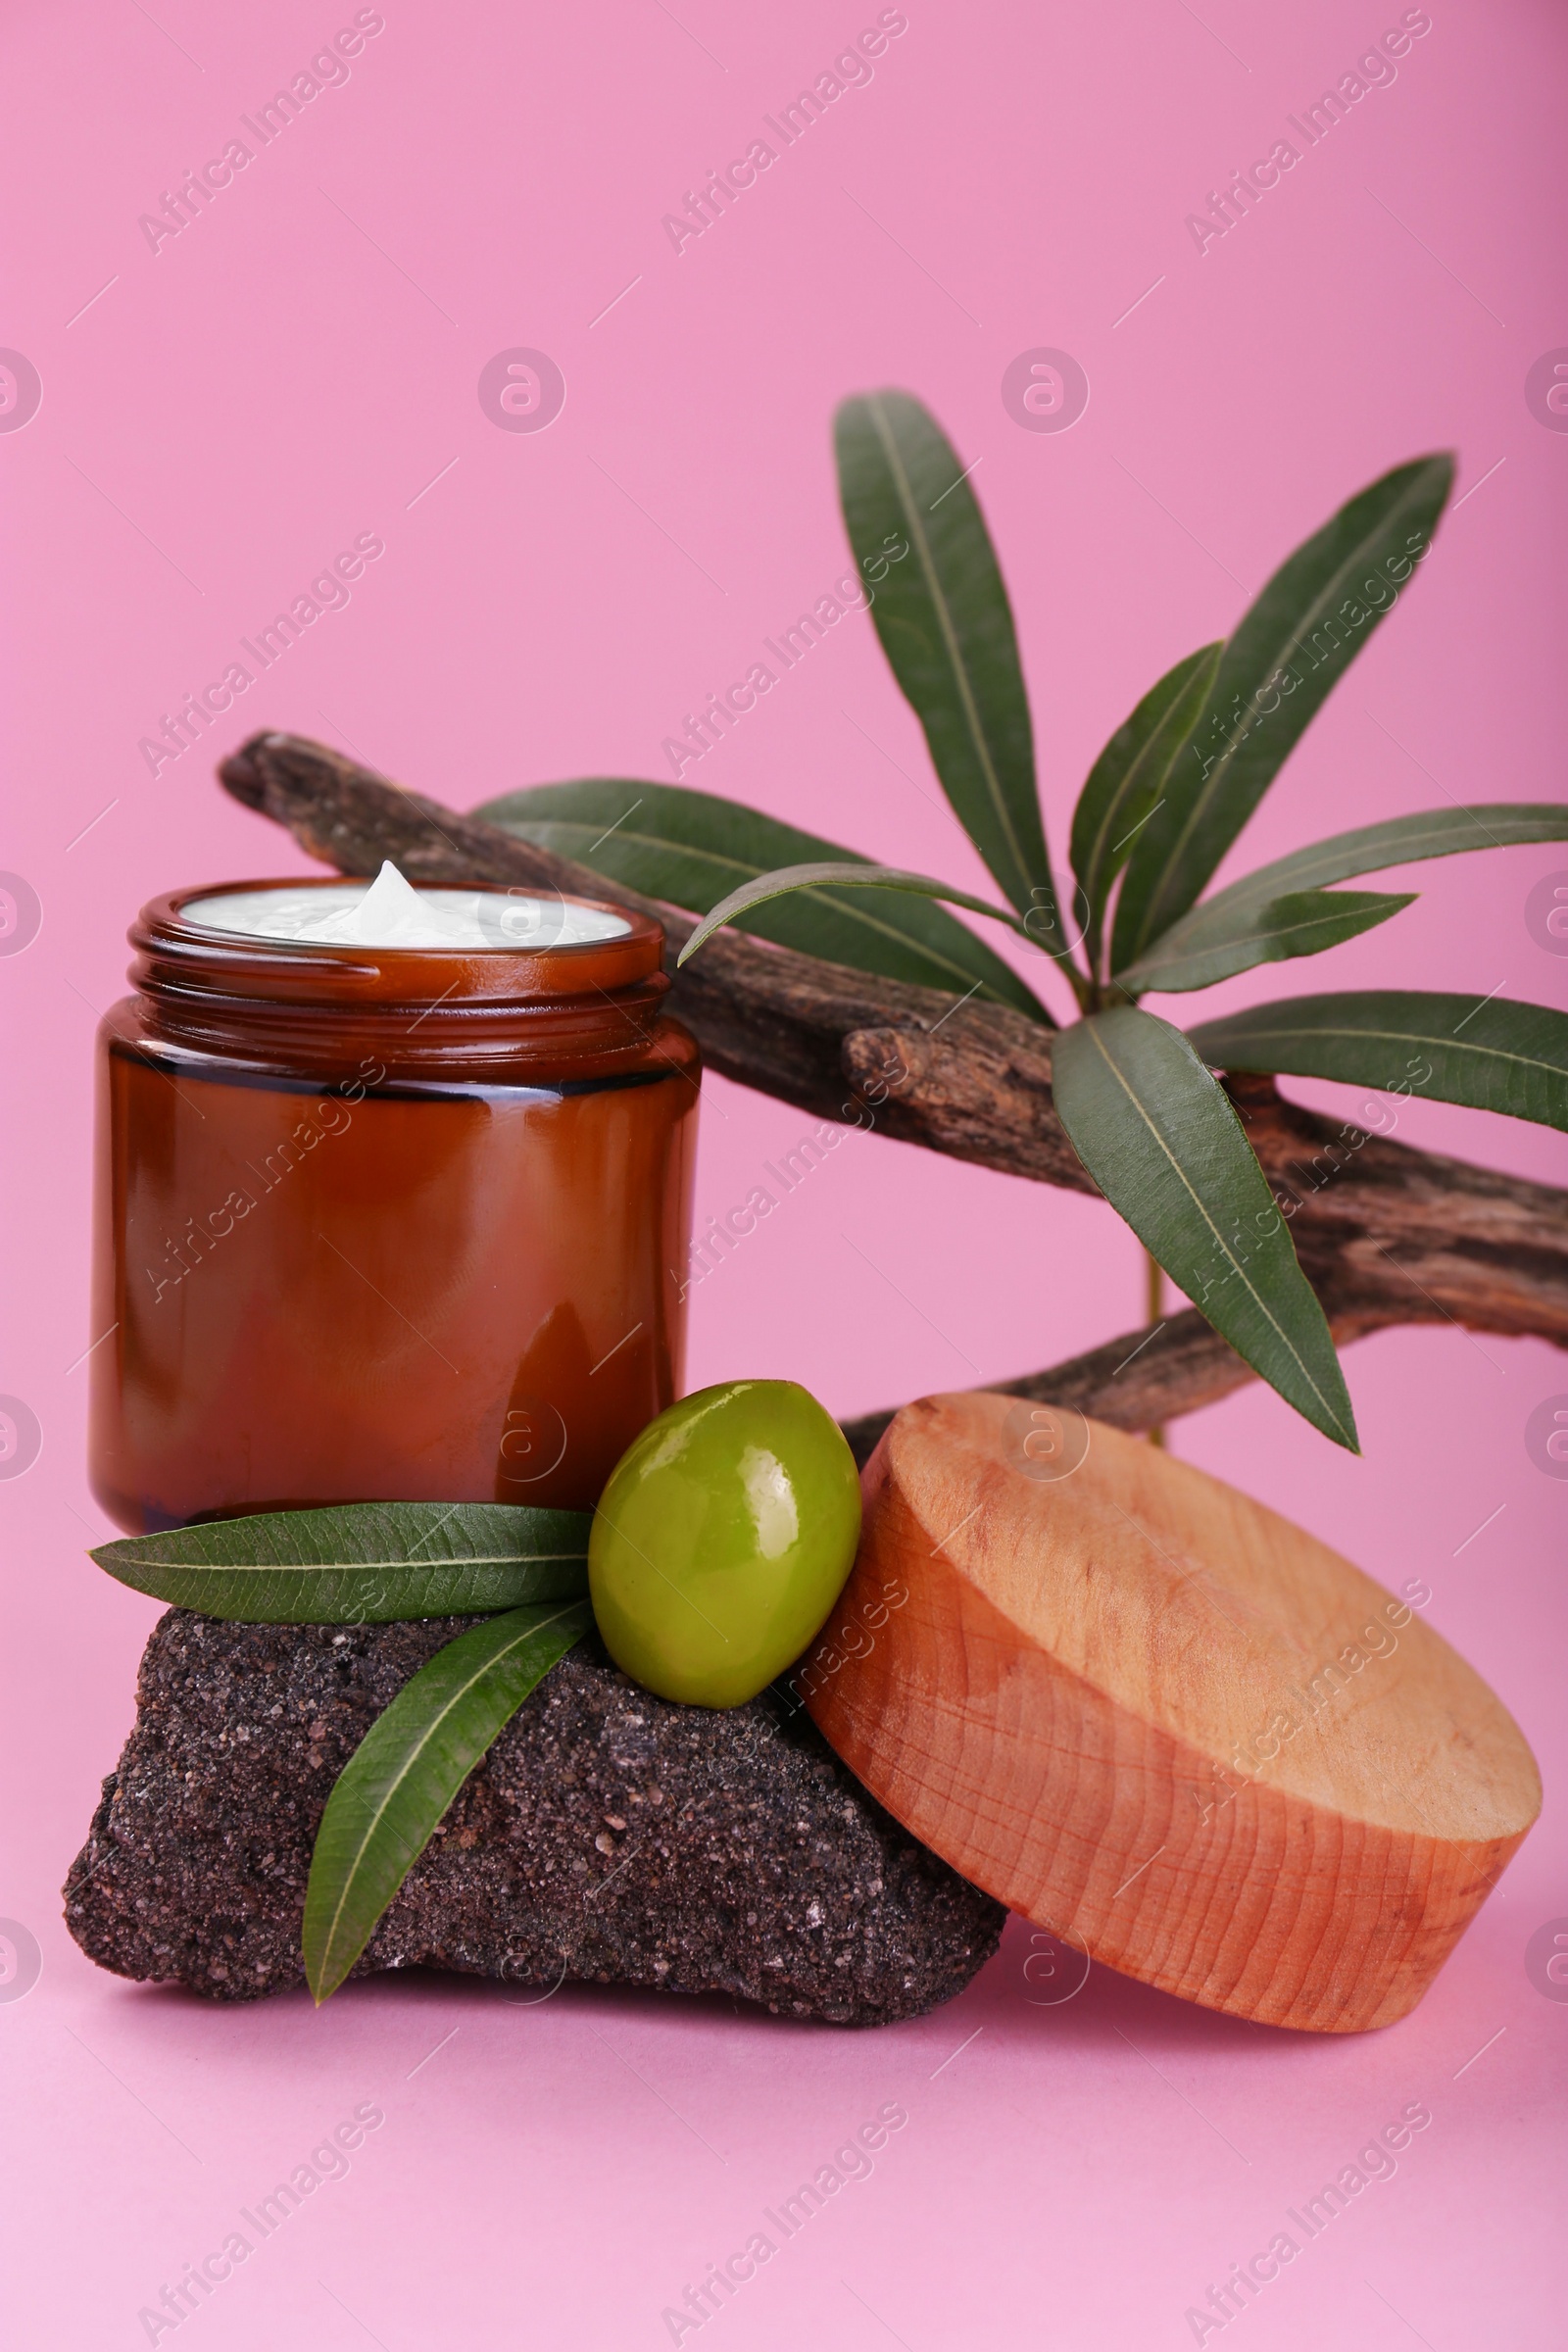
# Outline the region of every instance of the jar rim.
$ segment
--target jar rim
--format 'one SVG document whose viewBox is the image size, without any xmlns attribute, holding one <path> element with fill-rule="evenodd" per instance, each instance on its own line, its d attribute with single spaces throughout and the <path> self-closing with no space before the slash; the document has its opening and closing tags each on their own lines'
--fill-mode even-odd
<svg viewBox="0 0 1568 2352">
<path fill-rule="evenodd" d="M 550 898 L 611 916 L 625 927 L 607 939 L 530 946 L 380 947 L 357 943 L 284 941 L 193 921 L 183 911 L 191 902 L 277 889 L 299 894 L 369 878 L 330 874 L 252 878 L 177 888 L 149 900 L 126 935 L 138 957 L 130 975 L 137 986 L 158 995 L 170 988 L 296 1004 L 416 1006 L 435 1000 L 454 1005 L 543 1005 L 577 997 L 612 995 L 653 977 L 662 967 L 665 936 L 659 919 L 634 907 L 583 896 L 485 881 L 432 882 L 426 886 L 503 897 Z"/>
</svg>

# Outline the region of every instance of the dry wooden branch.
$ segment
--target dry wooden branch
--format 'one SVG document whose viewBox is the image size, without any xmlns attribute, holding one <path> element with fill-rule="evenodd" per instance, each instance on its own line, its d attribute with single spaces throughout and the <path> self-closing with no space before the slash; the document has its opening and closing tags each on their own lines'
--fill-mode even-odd
<svg viewBox="0 0 1568 2352">
<path fill-rule="evenodd" d="M 880 1132 L 1014 1175 L 1095 1193 L 1053 1108 L 1050 1032 L 1008 1007 L 965 1003 L 769 945 L 731 930 L 718 934 L 675 979 L 671 1004 L 701 1041 L 708 1066 L 826 1119 L 873 1119 Z M 1506 1335 L 1534 1334 L 1568 1347 L 1568 1193 L 1412 1149 L 1291 1104 L 1266 1078 L 1237 1077 L 1229 1088 L 1339 1340 L 1396 1323 L 1445 1321 Z M 233 797 L 283 825 L 311 855 L 346 873 L 372 874 L 390 857 L 412 880 L 433 883 L 486 880 L 584 895 L 649 909 L 664 922 L 672 959 L 695 918 L 405 789 L 311 740 L 269 733 L 252 738 L 218 770 Z M 1077 1406 L 1125 1429 L 1138 1430 L 1218 1398 L 1254 1375 L 1199 1315 L 1190 1310 L 1046 1372 L 992 1387 Z M 866 1453 L 888 1415 L 851 1425 L 852 1443 Z"/>
</svg>

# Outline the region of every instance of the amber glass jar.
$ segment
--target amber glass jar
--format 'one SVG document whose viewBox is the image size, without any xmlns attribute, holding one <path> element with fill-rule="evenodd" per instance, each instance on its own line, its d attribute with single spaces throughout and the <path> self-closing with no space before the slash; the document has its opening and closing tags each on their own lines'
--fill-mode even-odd
<svg viewBox="0 0 1568 2352">
<path fill-rule="evenodd" d="M 129 1534 L 246 1512 L 361 1499 L 509 1500 L 589 1508 L 625 1445 L 679 1393 L 699 1054 L 691 1035 L 663 1010 L 662 932 L 653 919 L 607 906 L 617 935 L 577 945 L 438 950 L 281 943 L 186 918 L 184 906 L 238 891 L 333 889 L 328 882 L 211 886 L 155 899 L 131 930 L 133 995 L 109 1011 L 100 1033 L 90 1453 L 93 1490 L 106 1512 Z"/>
</svg>

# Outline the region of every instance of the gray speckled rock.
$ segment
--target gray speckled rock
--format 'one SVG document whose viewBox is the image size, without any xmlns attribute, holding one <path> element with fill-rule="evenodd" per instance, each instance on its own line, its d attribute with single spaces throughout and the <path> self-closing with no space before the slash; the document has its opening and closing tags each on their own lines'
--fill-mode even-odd
<svg viewBox="0 0 1568 2352">
<path fill-rule="evenodd" d="M 426 1964 L 551 1987 L 564 1978 L 737 1995 L 791 2016 L 860 2025 L 915 2017 L 960 1991 L 997 1946 L 1006 1913 L 903 1831 L 840 1763 L 802 1713 L 790 1717 L 772 1694 L 724 1713 L 661 1702 L 619 1674 L 592 1636 L 550 1672 L 472 1775 L 380 1925 L 355 1974 Z M 301 1984 L 300 1925 L 315 1831 L 334 1779 L 378 1711 L 466 1618 L 341 1629 L 241 1626 L 172 1609 L 156 1626 L 141 1664 L 137 1719 L 66 1887 L 68 1925 L 89 1957 L 127 1978 L 178 1982 L 218 1999 L 247 1999 Z"/>
</svg>

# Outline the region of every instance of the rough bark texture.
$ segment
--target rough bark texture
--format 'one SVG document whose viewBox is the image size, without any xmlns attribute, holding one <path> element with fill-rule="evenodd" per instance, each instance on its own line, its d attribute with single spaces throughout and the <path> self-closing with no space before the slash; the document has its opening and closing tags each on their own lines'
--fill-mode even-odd
<svg viewBox="0 0 1568 2352">
<path fill-rule="evenodd" d="M 771 1695 L 726 1712 L 668 1705 L 627 1681 L 590 1636 L 550 1672 L 469 1778 L 374 1935 L 355 1974 L 424 1964 L 498 1978 L 546 1992 L 564 1981 L 614 1982 L 672 1991 L 729 1993 L 796 2018 L 864 2026 L 914 2017 L 958 1993 L 997 1947 L 1006 1912 L 904 1832 L 836 1758 L 807 1718 Z M 300 1933 L 311 1853 L 327 1793 L 358 1742 L 409 1677 L 470 1618 L 352 1628 L 239 1626 L 172 1609 L 156 1626 L 141 1664 L 137 1719 L 66 1888 L 68 1925 L 90 1958 L 124 1977 L 179 1983 L 217 1999 L 243 2000 L 303 1984 Z"/>
<path fill-rule="evenodd" d="M 717 935 L 677 977 L 671 1003 L 699 1038 L 710 1067 L 826 1118 L 873 1119 L 878 1131 L 1021 1177 L 1096 1192 L 1054 1113 L 1051 1090 L 1051 1033 L 1008 1007 L 967 1004 L 777 948 L 730 930 Z M 1268 1078 L 1234 1078 L 1231 1092 L 1339 1340 L 1394 1323 L 1440 1321 L 1568 1345 L 1568 1194 L 1364 1134 L 1284 1101 Z M 664 922 L 673 956 L 695 919 L 395 785 L 318 744 L 275 733 L 252 738 L 219 772 L 234 797 L 284 825 L 310 854 L 347 873 L 373 873 L 387 856 L 417 881 L 497 880 L 586 895 L 652 909 Z M 1054 1370 L 996 1387 L 1078 1405 L 1126 1429 L 1146 1428 L 1222 1396 L 1254 1375 L 1195 1312 L 1187 1311 Z M 869 1419 L 852 1433 L 868 1451 Z"/>
</svg>

